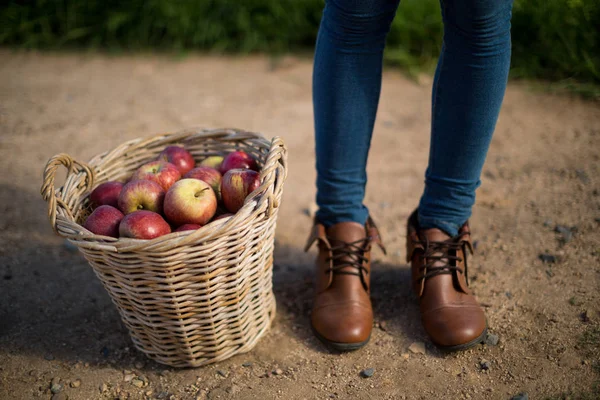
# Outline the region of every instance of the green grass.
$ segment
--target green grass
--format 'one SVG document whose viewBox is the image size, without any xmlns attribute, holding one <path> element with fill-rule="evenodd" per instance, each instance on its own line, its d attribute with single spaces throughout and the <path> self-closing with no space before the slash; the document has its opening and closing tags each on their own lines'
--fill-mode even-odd
<svg viewBox="0 0 600 400">
<path fill-rule="evenodd" d="M 117 52 L 157 50 L 183 54 L 189 51 L 221 53 L 247 53 L 258 52 L 274 54 L 313 50 L 324 0 L 247 0 L 242 2 L 231 0 L 132 0 L 128 1 L 106 0 L 41 0 L 23 1 L 7 0 L 0 9 L 0 45 L 23 49 L 99 49 Z M 512 79 L 531 79 L 551 83 L 538 85 L 557 92 L 568 91 L 592 98 L 598 98 L 600 79 L 600 0 L 515 0 L 512 22 L 513 52 L 511 74 Z M 401 67 L 410 74 L 433 70 L 440 48 L 443 30 L 438 0 L 403 0 L 390 31 L 385 57 L 388 64 Z"/>
</svg>

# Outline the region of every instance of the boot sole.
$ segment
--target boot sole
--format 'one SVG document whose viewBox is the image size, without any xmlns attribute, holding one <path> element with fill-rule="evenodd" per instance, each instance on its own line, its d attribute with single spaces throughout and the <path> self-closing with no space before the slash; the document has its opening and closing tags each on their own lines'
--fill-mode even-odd
<svg viewBox="0 0 600 400">
<path fill-rule="evenodd" d="M 471 341 L 463 344 L 448 346 L 439 345 L 434 343 L 439 349 L 448 352 L 453 352 L 466 350 L 475 346 L 481 343 L 484 343 L 487 336 L 488 327 L 486 323 L 486 326 L 482 333 L 478 337 Z"/>
<path fill-rule="evenodd" d="M 334 342 L 329 340 L 325 338 L 317 332 L 315 328 L 311 324 L 311 328 L 315 336 L 324 344 L 328 347 L 330 347 L 338 351 L 344 352 L 357 350 L 365 346 L 370 340 L 371 334 L 369 336 L 365 341 L 357 343 L 346 343 Z"/>
</svg>

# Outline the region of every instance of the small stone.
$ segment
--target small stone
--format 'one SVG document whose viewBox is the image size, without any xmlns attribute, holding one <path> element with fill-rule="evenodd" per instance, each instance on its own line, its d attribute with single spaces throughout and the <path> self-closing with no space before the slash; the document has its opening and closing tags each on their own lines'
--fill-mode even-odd
<svg viewBox="0 0 600 400">
<path fill-rule="evenodd" d="M 134 374 L 128 373 L 124 375 L 123 381 L 125 382 L 129 382 L 133 380 L 136 376 Z"/>
<path fill-rule="evenodd" d="M 55 383 L 57 384 L 52 384 L 51 388 L 51 392 L 54 394 L 59 393 L 62 389 L 63 388 L 61 384 Z"/>
<path fill-rule="evenodd" d="M 252 367 L 253 363 L 251 362 L 245 362 L 241 365 L 244 367 Z"/>
<path fill-rule="evenodd" d="M 72 381 L 70 385 L 73 388 L 79 388 L 81 384 L 81 380 L 79 379 L 75 379 L 77 380 Z"/>
<path fill-rule="evenodd" d="M 584 310 L 579 316 L 581 322 L 588 323 L 590 320 L 587 310 Z"/>
<path fill-rule="evenodd" d="M 561 240 L 565 243 L 569 242 L 572 239 L 573 235 L 573 228 L 562 225 L 556 225 L 554 231 L 562 236 Z"/>
<path fill-rule="evenodd" d="M 545 253 L 541 254 L 539 254 L 538 257 L 542 262 L 547 263 L 555 263 L 556 261 L 556 257 L 553 255 Z"/>
<path fill-rule="evenodd" d="M 142 380 L 135 378 L 137 379 L 133 379 L 131 382 L 133 385 L 139 388 L 142 388 L 144 386 L 144 382 Z"/>
<path fill-rule="evenodd" d="M 512 397 L 511 400 L 528 400 L 529 398 L 527 393 L 525 392 L 521 393 L 520 393 Z"/>
<path fill-rule="evenodd" d="M 512 293 L 510 291 L 506 291 L 505 294 L 508 299 L 512 299 L 513 297 Z"/>
<path fill-rule="evenodd" d="M 283 371 L 279 368 L 275 369 L 272 373 L 274 373 L 272 374 L 276 376 L 278 375 L 282 375 L 283 373 Z"/>
<path fill-rule="evenodd" d="M 142 362 L 136 362 L 135 364 L 135 368 L 137 369 L 141 369 L 146 365 Z"/>
<path fill-rule="evenodd" d="M 387 322 L 385 321 L 380 321 L 379 323 L 379 327 L 382 331 L 386 331 L 387 329 Z"/>
<path fill-rule="evenodd" d="M 67 400 L 67 395 L 63 392 L 62 392 L 54 394 L 51 398 L 51 400 Z"/>
<path fill-rule="evenodd" d="M 489 333 L 486 337 L 485 344 L 491 346 L 495 346 L 498 344 L 499 340 L 499 336 L 494 334 Z"/>
<path fill-rule="evenodd" d="M 413 353 L 418 354 L 426 354 L 426 350 L 425 345 L 423 342 L 414 342 L 409 346 L 408 350 Z"/>
<path fill-rule="evenodd" d="M 484 371 L 488 371 L 490 368 L 490 362 L 484 359 L 482 359 L 479 363 L 480 368 Z"/>
<path fill-rule="evenodd" d="M 575 172 L 578 179 L 584 184 L 588 184 L 590 181 L 590 180 L 589 176 L 585 170 L 581 169 L 577 169 Z"/>
<path fill-rule="evenodd" d="M 152 396 L 153 392 L 152 390 L 149 390 L 145 392 L 145 395 L 149 397 Z"/>
<path fill-rule="evenodd" d="M 52 386 L 56 385 L 60 383 L 60 378 L 58 377 L 53 377 L 51 381 L 51 386 Z"/>
<path fill-rule="evenodd" d="M 410 356 L 409 353 L 402 353 L 401 356 L 402 359 L 408 360 Z"/>
<path fill-rule="evenodd" d="M 368 368 L 361 371 L 361 376 L 365 378 L 368 378 L 373 376 L 374 372 L 374 368 Z"/>
<path fill-rule="evenodd" d="M 193 399 L 198 400 L 206 400 L 208 392 L 205 390 L 199 390 L 196 394 L 195 398 Z"/>
<path fill-rule="evenodd" d="M 45 360 L 51 361 L 55 359 L 55 357 L 51 354 L 47 353 L 49 354 L 47 354 L 44 356 Z"/>
<path fill-rule="evenodd" d="M 99 390 L 101 393 L 105 393 L 108 389 L 108 387 L 106 383 L 103 383 L 99 385 Z"/>
<path fill-rule="evenodd" d="M 226 377 L 227 375 L 224 371 L 220 370 L 217 370 L 217 374 L 223 377 Z"/>
</svg>

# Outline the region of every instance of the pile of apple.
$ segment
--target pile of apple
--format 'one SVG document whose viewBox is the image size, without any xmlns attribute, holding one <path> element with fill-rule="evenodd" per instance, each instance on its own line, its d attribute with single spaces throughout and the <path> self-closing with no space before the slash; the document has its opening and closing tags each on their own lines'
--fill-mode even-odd
<svg viewBox="0 0 600 400">
<path fill-rule="evenodd" d="M 203 159 L 197 168 L 194 158 L 185 148 L 178 146 L 168 146 L 160 153 L 156 160 L 144 164 L 135 171 L 128 182 L 124 184 L 116 181 L 105 182 L 94 189 L 89 198 L 94 211 L 85 220 L 84 227 L 95 234 L 113 237 L 124 237 L 142 239 L 151 239 L 176 231 L 195 230 L 212 221 L 233 215 L 241 208 L 247 195 L 256 189 L 260 184 L 257 163 L 250 155 L 242 151 L 235 151 L 224 156 L 213 156 Z"/>
</svg>

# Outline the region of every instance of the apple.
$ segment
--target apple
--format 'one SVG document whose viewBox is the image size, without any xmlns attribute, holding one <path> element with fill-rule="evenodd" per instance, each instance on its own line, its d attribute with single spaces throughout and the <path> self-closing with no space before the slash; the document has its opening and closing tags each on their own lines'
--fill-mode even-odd
<svg viewBox="0 0 600 400">
<path fill-rule="evenodd" d="M 125 215 L 140 210 L 146 210 L 159 213 L 162 211 L 165 192 L 159 184 L 150 180 L 134 180 L 125 184 L 119 196 L 118 203 L 119 208 Z"/>
<path fill-rule="evenodd" d="M 223 156 L 209 156 L 200 162 L 201 167 L 202 166 L 206 166 L 214 168 L 218 170 L 219 170 L 224 158 Z"/>
<path fill-rule="evenodd" d="M 119 235 L 119 225 L 124 217 L 123 213 L 113 206 L 107 205 L 101 205 L 93 211 L 87 218 L 83 226 L 88 230 L 95 234 L 117 238 Z"/>
<path fill-rule="evenodd" d="M 231 169 L 224 174 L 221 183 L 221 196 L 226 209 L 232 213 L 236 212 L 243 206 L 245 198 L 260 185 L 259 173 L 249 169 Z"/>
<path fill-rule="evenodd" d="M 220 198 L 220 187 L 222 176 L 220 172 L 214 168 L 205 166 L 201 166 L 193 169 L 188 172 L 184 177 L 185 178 L 199 179 L 209 184 L 214 191 L 218 201 Z"/>
<path fill-rule="evenodd" d="M 197 224 L 185 224 L 178 227 L 178 228 L 174 230 L 174 232 L 178 232 L 190 230 L 196 230 L 202 227 L 201 225 Z"/>
<path fill-rule="evenodd" d="M 178 146 L 168 146 L 160 153 L 157 159 L 168 162 L 174 165 L 179 171 L 182 176 L 192 169 L 193 169 L 195 165 L 195 161 L 192 155 L 185 148 Z"/>
<path fill-rule="evenodd" d="M 181 178 L 181 174 L 175 165 L 165 161 L 157 160 L 156 161 L 152 161 L 145 164 L 140 167 L 134 172 L 130 181 L 141 180 L 151 180 L 161 185 L 165 192 L 177 181 Z"/>
<path fill-rule="evenodd" d="M 215 214 L 217 207 L 217 201 L 215 193 L 208 183 L 197 179 L 186 178 L 175 183 L 166 193 L 163 207 L 165 215 L 170 222 L 176 225 L 191 224 L 205 225 Z"/>
<path fill-rule="evenodd" d="M 232 169 L 245 169 L 258 170 L 258 166 L 256 162 L 250 155 L 243 151 L 235 151 L 228 154 L 224 159 L 220 167 L 220 172 L 224 175 L 228 171 Z"/>
<path fill-rule="evenodd" d="M 109 205 L 114 207 L 118 207 L 118 201 L 119 195 L 124 185 L 123 183 L 114 181 L 110 181 L 101 184 L 94 189 L 91 193 L 89 197 L 90 201 L 95 208 L 102 205 Z"/>
<path fill-rule="evenodd" d="M 140 239 L 152 239 L 166 234 L 171 233 L 171 228 L 161 215 L 152 211 L 144 210 L 139 210 L 126 215 L 122 220 L 119 226 L 119 233 L 121 237 L 124 237 Z"/>
</svg>

